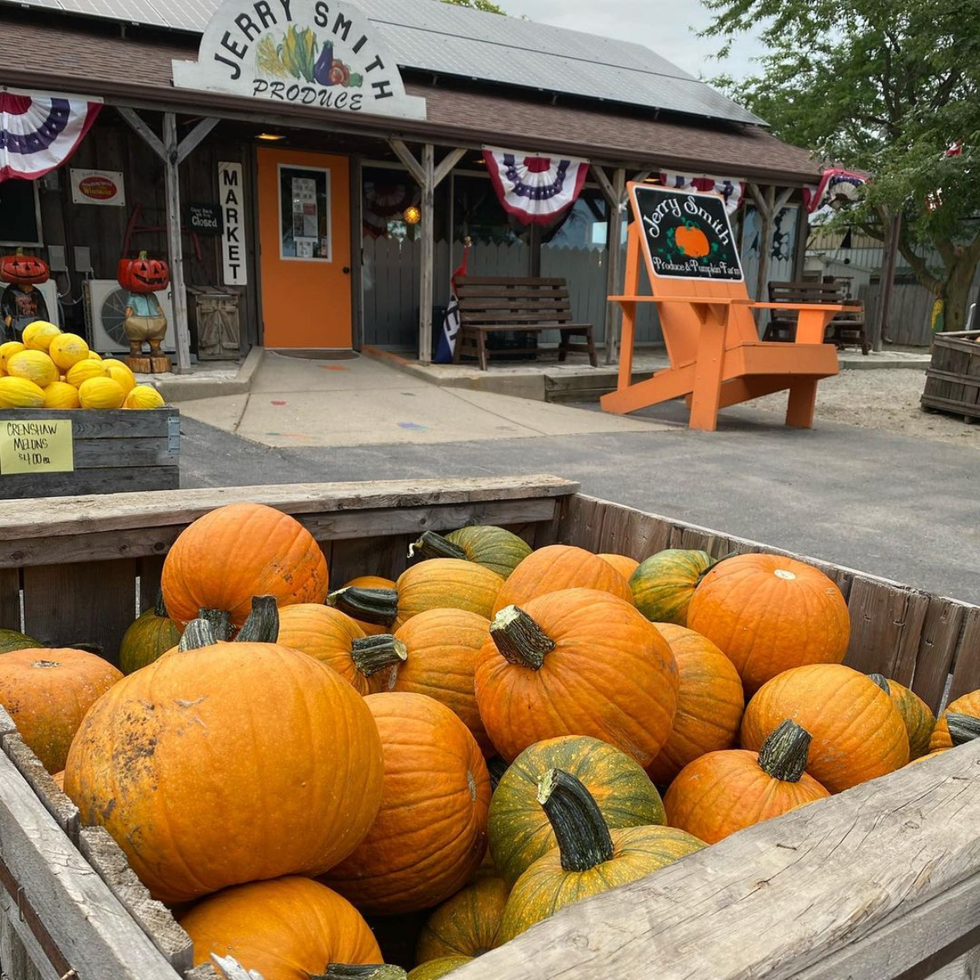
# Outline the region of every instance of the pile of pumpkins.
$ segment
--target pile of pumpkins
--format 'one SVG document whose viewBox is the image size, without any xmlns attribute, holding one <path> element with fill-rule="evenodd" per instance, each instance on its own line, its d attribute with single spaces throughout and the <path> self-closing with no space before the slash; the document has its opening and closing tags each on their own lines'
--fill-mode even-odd
<svg viewBox="0 0 980 980">
<path fill-rule="evenodd" d="M 95 409 L 151 409 L 163 406 L 165 401 L 156 389 L 147 385 L 139 385 L 131 369 L 121 360 L 103 357 L 90 349 L 84 339 L 74 334 L 62 332 L 55 324 L 38 319 L 25 327 L 22 341 L 10 341 L 0 344 L 0 408 Z"/>
<path fill-rule="evenodd" d="M 1 703 L 13 714 L 23 736 L 79 809 L 83 823 L 106 827 L 152 895 L 170 906 L 194 942 L 195 963 L 232 959 L 265 980 L 369 976 L 433 980 L 525 931 L 563 906 L 650 874 L 746 828 L 950 748 L 980 733 L 980 691 L 953 702 L 939 721 L 906 686 L 842 665 L 849 639 L 848 610 L 837 586 L 815 567 L 773 554 L 745 554 L 716 561 L 702 551 L 667 550 L 638 561 L 557 544 L 533 550 L 502 527 L 468 527 L 446 535 L 423 533 L 397 582 L 368 575 L 330 592 L 327 561 L 310 532 L 290 516 L 259 504 L 238 503 L 209 512 L 182 531 L 164 561 L 159 599 L 128 629 L 120 651 L 120 671 L 91 652 L 37 648 L 29 637 L 0 633 Z M 426 915 L 411 962 L 385 966 L 371 924 Z"/>
</svg>

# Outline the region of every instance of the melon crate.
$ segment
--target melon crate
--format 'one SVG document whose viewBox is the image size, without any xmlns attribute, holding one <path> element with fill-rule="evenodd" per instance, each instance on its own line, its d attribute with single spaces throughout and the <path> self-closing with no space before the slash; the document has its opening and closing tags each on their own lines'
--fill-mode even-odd
<svg viewBox="0 0 980 980">
<path fill-rule="evenodd" d="M 975 828 L 980 820 L 980 739 L 919 765 L 910 766 L 740 832 L 633 883 L 573 905 L 452 973 L 453 980 L 598 980 L 781 978 L 895 980 L 975 978 L 980 962 L 980 849 Z M 315 484 L 133 493 L 7 503 L 0 514 L 0 628 L 23 631 L 48 646 L 88 646 L 117 662 L 121 639 L 137 613 L 154 605 L 166 553 L 187 525 L 225 503 L 260 502 L 294 516 L 318 541 L 337 585 L 363 574 L 395 579 L 409 564 L 409 547 L 425 531 L 445 532 L 477 523 L 509 528 L 536 549 L 556 542 L 641 559 L 666 548 L 700 549 L 717 558 L 734 553 L 781 552 L 765 545 L 585 496 L 570 481 L 543 476 L 356 484 Z M 0 971 L 11 980 L 210 980 L 221 976 L 212 965 L 193 966 L 192 942 L 165 906 L 150 896 L 105 828 L 83 826 L 79 813 L 0 709 Z M 846 664 L 908 684 L 935 712 L 950 699 L 980 687 L 980 607 L 805 557 L 837 584 L 847 604 L 851 628 Z M 372 922 L 390 960 L 413 945 L 412 918 Z"/>
</svg>

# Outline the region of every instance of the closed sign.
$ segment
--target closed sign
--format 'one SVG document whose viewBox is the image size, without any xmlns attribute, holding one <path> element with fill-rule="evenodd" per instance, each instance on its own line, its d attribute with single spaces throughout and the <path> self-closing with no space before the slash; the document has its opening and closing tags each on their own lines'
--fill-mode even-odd
<svg viewBox="0 0 980 980">
<path fill-rule="evenodd" d="M 221 233 L 223 225 L 222 218 L 222 210 L 219 205 L 207 204 L 188 204 L 187 209 L 187 228 L 199 234 L 216 235 Z"/>
</svg>

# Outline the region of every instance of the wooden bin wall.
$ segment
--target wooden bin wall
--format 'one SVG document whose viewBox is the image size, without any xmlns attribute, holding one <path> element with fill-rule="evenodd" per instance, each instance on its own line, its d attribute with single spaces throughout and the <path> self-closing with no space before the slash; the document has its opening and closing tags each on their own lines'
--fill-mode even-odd
<svg viewBox="0 0 980 980">
<path fill-rule="evenodd" d="M 148 410 L 96 410 L 0 409 L 0 422 L 34 422 L 66 419 L 72 421 L 74 472 L 0 475 L 0 500 L 56 496 L 175 489 L 179 486 L 179 450 L 180 444 L 179 411 L 170 406 Z"/>
<path fill-rule="evenodd" d="M 923 406 L 972 419 L 980 417 L 980 330 L 936 334 L 934 344 L 930 366 L 927 370 L 925 388 L 920 400 Z"/>
<path fill-rule="evenodd" d="M 654 958 L 660 980 L 692 977 L 834 978 L 966 980 L 980 963 L 980 848 L 974 830 L 980 815 L 980 749 L 978 742 L 741 833 L 644 881 L 573 907 L 460 971 L 459 980 L 592 979 L 647 980 Z M 137 606 L 151 602 L 164 554 L 180 528 L 217 505 L 241 499 L 262 500 L 294 514 L 309 527 L 328 555 L 334 585 L 363 572 L 395 575 L 404 567 L 408 543 L 420 532 L 480 521 L 514 527 L 537 547 L 559 541 L 641 557 L 666 547 L 701 547 L 715 555 L 764 549 L 762 545 L 577 494 L 577 485 L 548 476 L 505 480 L 427 481 L 391 484 L 304 485 L 53 499 L 45 509 L 11 502 L 0 515 L 0 625 L 36 632 L 53 642 L 96 641 L 111 655 Z M 164 908 L 150 899 L 107 834 L 99 828 L 80 828 L 77 809 L 53 784 L 0 710 L 0 963 L 11 980 L 59 980 L 73 969 L 79 978 L 214 980 L 211 967 L 190 971 L 190 942 Z M 854 665 L 907 679 L 938 707 L 946 674 L 952 671 L 953 694 L 979 686 L 980 608 L 817 561 L 838 582 L 849 602 L 854 638 L 848 658 Z"/>
</svg>

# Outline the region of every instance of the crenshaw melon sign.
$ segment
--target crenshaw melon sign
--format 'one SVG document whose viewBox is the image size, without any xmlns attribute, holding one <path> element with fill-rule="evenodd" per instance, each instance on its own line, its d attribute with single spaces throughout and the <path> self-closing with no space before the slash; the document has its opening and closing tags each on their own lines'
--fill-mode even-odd
<svg viewBox="0 0 980 980">
<path fill-rule="evenodd" d="M 217 92 L 336 111 L 425 118 L 425 99 L 407 95 L 397 64 L 366 15 L 357 7 L 334 0 L 225 0 L 215 13 L 202 35 L 197 62 L 173 61 L 173 78 L 175 87 Z"/>
</svg>

